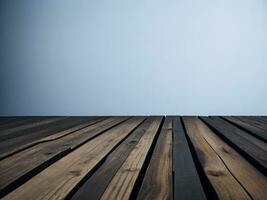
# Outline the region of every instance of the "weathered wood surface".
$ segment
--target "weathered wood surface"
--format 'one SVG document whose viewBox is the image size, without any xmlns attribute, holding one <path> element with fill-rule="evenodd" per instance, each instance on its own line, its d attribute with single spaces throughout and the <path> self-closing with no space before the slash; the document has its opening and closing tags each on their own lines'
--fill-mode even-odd
<svg viewBox="0 0 267 200">
<path fill-rule="evenodd" d="M 228 144 L 223 141 L 216 135 L 206 126 L 203 126 L 203 131 L 199 132 L 201 135 L 207 142 L 217 154 L 227 167 L 231 173 L 239 182 L 247 192 L 253 199 L 264 199 L 267 195 L 267 179 L 254 167 L 241 156 L 232 148 Z M 258 180 L 256 181 L 247 181 L 249 180 Z"/>
<path fill-rule="evenodd" d="M 132 192 L 138 176 L 140 173 L 143 166 L 149 150 L 151 147 L 152 143 L 155 138 L 160 124 L 161 119 L 159 116 L 148 129 L 130 154 L 121 167 L 115 175 L 109 184 L 101 198 L 102 199 L 110 200 L 115 199 L 129 199 Z"/>
<path fill-rule="evenodd" d="M 205 122 L 216 131 L 229 142 L 237 148 L 237 149 L 251 160 L 251 162 L 254 162 L 259 169 L 266 175 L 267 173 L 267 147 L 266 143 L 246 132 L 233 125 L 218 117 L 202 117 L 203 121 Z"/>
<path fill-rule="evenodd" d="M 266 166 L 267 160 L 266 132 L 267 122 L 267 117 L 160 117 L 126 117 L 0 117 L 0 199 L 73 199 L 77 200 L 90 199 L 146 199 L 151 200 L 160 199 L 259 199 L 265 200 L 267 196 Z"/>
<path fill-rule="evenodd" d="M 24 117 L 20 118 L 17 118 L 7 123 L 5 123 L 1 124 L 0 129 L 0 135 L 4 134 L 6 131 L 10 131 L 19 129 L 29 125 L 33 125 L 37 122 L 47 119 L 46 117 Z"/>
<path fill-rule="evenodd" d="M 211 184 L 215 190 L 217 195 L 219 199 L 250 199 L 250 197 L 228 169 L 224 162 L 223 162 L 219 156 L 209 144 L 202 135 L 202 133 L 209 130 L 207 126 L 196 117 L 187 117 L 183 118 L 186 130 L 193 144 L 198 156 L 199 161 L 205 173 Z"/>
<path fill-rule="evenodd" d="M 47 142 L 43 142 L 26 149 L 14 155 L 0 161 L 0 178 L 1 176 L 0 185 L 0 190 L 6 190 L 17 182 L 23 179 L 28 176 L 32 176 L 45 167 L 51 164 L 61 156 L 69 152 L 74 149 L 78 146 L 89 140 L 104 131 L 121 122 L 127 118 L 110 118 L 100 122 L 78 131 L 61 138 L 52 140 L 47 140 Z"/>
<path fill-rule="evenodd" d="M 162 128 L 157 142 L 150 161 L 144 177 L 142 185 L 137 197 L 137 199 L 141 200 L 148 199 L 160 200 L 167 199 L 173 199 L 173 191 L 172 168 L 172 118 L 166 118 Z"/>
<path fill-rule="evenodd" d="M 180 118 L 176 117 L 177 118 L 173 118 L 173 165 L 174 195 L 175 199 L 185 200 L 188 199 L 197 200 L 206 199 L 203 188 L 200 181 L 195 164 L 194 163 L 188 143 Z M 192 194 L 192 190 L 194 191 Z"/>
<path fill-rule="evenodd" d="M 263 122 L 259 121 L 256 121 L 256 123 L 254 118 L 254 120 L 250 118 L 240 117 L 223 117 L 227 120 L 231 122 L 241 128 L 249 132 L 255 136 L 256 137 L 257 137 L 265 142 L 267 142 L 267 127 Z"/>
<path fill-rule="evenodd" d="M 89 196 L 91 199 L 98 199 L 101 197 L 109 183 L 113 177 L 127 158 L 141 138 L 146 132 L 149 127 L 153 125 L 153 120 L 154 122 L 156 118 L 150 117 L 143 122 L 129 137 L 124 140 L 122 144 L 119 145 L 117 149 L 112 152 L 98 169 L 82 186 L 75 194 L 72 199 L 81 200 L 87 200 Z"/>
<path fill-rule="evenodd" d="M 67 130 L 75 126 L 79 125 L 83 123 L 87 123 L 89 121 L 94 120 L 96 119 L 92 118 L 66 118 L 68 119 L 63 119 L 59 121 L 37 127 L 33 127 L 26 129 L 22 131 L 21 130 L 22 134 L 20 132 L 16 134 L 18 136 L 16 137 L 7 139 L 9 140 L 0 141 L 0 158 L 4 157 L 12 152 L 18 150 L 16 149 L 21 148 L 26 145 L 47 136 L 55 134 L 55 133 Z M 101 119 L 97 119 L 95 120 L 100 120 Z"/>
<path fill-rule="evenodd" d="M 79 148 L 75 150 L 38 174 L 21 186 L 14 191 L 5 196 L 4 199 L 17 199 L 18 197 L 21 199 L 65 199 L 68 195 L 82 179 L 96 167 L 107 155 L 114 148 L 137 126 L 145 119 L 141 117 L 131 119 L 109 130 L 105 133 L 100 135 L 94 139 L 86 143 Z"/>
</svg>

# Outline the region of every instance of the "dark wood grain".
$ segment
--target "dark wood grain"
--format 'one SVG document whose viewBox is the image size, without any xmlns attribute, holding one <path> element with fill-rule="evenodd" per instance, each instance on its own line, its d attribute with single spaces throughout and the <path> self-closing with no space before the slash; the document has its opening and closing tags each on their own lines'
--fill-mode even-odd
<svg viewBox="0 0 267 200">
<path fill-rule="evenodd" d="M 193 161 L 192 155 L 190 151 L 188 143 L 186 139 L 182 124 L 179 117 L 175 117 L 173 120 L 173 167 L 174 175 L 173 173 L 174 185 L 174 199 L 179 200 L 184 200 L 188 199 L 197 200 L 206 199 L 204 191 L 201 184 L 199 176 L 197 172 L 196 167 Z"/>
<path fill-rule="evenodd" d="M 137 117 L 129 120 L 109 130 L 90 141 L 84 144 L 35 176 L 18 188 L 4 197 L 3 199 L 28 199 L 26 200 L 35 199 L 65 199 L 68 195 L 83 179 L 90 172 L 123 140 L 144 120 L 144 117 Z"/>
<path fill-rule="evenodd" d="M 224 117 L 224 119 L 225 119 L 239 127 L 244 130 L 250 133 L 256 137 L 264 141 L 265 142 L 267 142 L 267 127 L 265 128 L 262 126 L 255 125 L 255 123 L 249 121 L 243 120 L 241 119 L 243 118 L 235 117 Z"/>
<path fill-rule="evenodd" d="M 233 125 L 218 117 L 202 117 L 202 120 L 215 130 L 217 131 L 217 133 L 229 142 L 235 147 L 236 147 L 238 151 L 242 153 L 250 159 L 253 163 L 257 167 L 265 174 L 267 173 L 266 169 L 267 165 L 267 147 L 266 143 L 258 139 L 246 132 Z"/>
<path fill-rule="evenodd" d="M 138 200 L 145 200 L 143 199 L 152 200 L 169 200 L 173 199 L 173 189 L 172 191 L 173 186 L 172 179 L 172 119 L 168 117 L 165 120 L 159 136 L 154 150 L 143 180 L 140 190 L 137 197 Z"/>
<path fill-rule="evenodd" d="M 108 200 L 117 199 L 129 199 L 132 193 L 138 177 L 144 164 L 146 158 L 154 140 L 155 140 L 162 117 L 157 117 L 155 121 L 153 121 L 152 125 L 147 129 L 145 134 L 138 142 L 133 150 L 112 179 L 101 197 L 102 200 L 104 199 Z"/>
<path fill-rule="evenodd" d="M 0 136 L 4 130 L 5 131 L 11 130 L 15 128 L 16 129 L 22 128 L 30 124 L 43 120 L 48 119 L 48 117 L 22 117 L 18 118 L 10 123 L 4 124 L 3 123 L 0 127 Z"/>
<path fill-rule="evenodd" d="M 86 123 L 91 120 L 95 120 L 95 118 L 68 118 L 58 121 L 52 123 L 36 127 L 35 127 L 21 131 L 15 135 L 17 137 L 13 137 L 7 140 L 3 141 L 0 142 L 0 156 L 1 158 L 14 151 L 16 151 L 16 149 L 20 148 L 35 141 L 40 140 L 40 139 L 71 128 L 75 126 L 77 126 L 83 123 Z"/>
<path fill-rule="evenodd" d="M 132 150 L 133 150 L 140 139 L 146 132 L 147 130 L 152 124 L 155 119 L 154 117 L 150 117 L 142 123 L 138 128 L 111 153 L 103 163 L 97 170 L 82 186 L 72 198 L 74 200 L 79 200 L 96 199 L 100 199 L 106 188 L 113 177 L 127 158 Z"/>
<path fill-rule="evenodd" d="M 267 117 L 259 116 L 211 117 L 148 117 L 144 116 L 140 117 L 65 117 L 0 117 L 0 199 L 25 199 L 29 200 L 44 199 L 70 199 L 74 200 L 93 199 L 104 199 L 109 200 L 116 199 L 137 200 L 186 199 L 226 199 L 266 199 L 267 193 L 267 174 L 266 170 L 267 160 L 267 147 L 266 143 Z"/>
<path fill-rule="evenodd" d="M 76 148 L 80 145 L 97 135 L 113 126 L 123 121 L 128 118 L 110 118 L 95 124 L 93 120 L 92 125 L 86 128 L 80 130 L 61 138 L 53 140 L 48 140 L 34 146 L 26 149 L 20 152 L 1 161 L 0 162 L 0 191 L 4 192 L 10 188 L 17 184 L 26 178 L 35 174 L 39 171 L 53 163 L 56 158 L 67 153 Z"/>
<path fill-rule="evenodd" d="M 262 175 L 259 171 L 248 162 L 237 152 L 215 134 L 211 130 L 204 126 L 203 131 L 198 132 L 207 142 L 211 147 L 217 154 L 231 173 L 239 182 L 250 196 L 253 199 L 265 199 L 267 196 L 267 181 L 266 177 Z"/>
<path fill-rule="evenodd" d="M 183 117 L 183 119 L 187 133 L 193 144 L 201 165 L 208 179 L 212 185 L 219 199 L 251 199 L 250 197 L 244 189 L 231 173 L 225 164 L 211 146 L 207 142 L 201 133 L 203 132 L 212 131 L 201 121 L 195 117 Z"/>
<path fill-rule="evenodd" d="M 236 117 L 239 119 L 243 121 L 244 121 L 244 122 L 257 127 L 257 128 L 265 130 L 267 129 L 267 118 L 261 117 Z"/>
<path fill-rule="evenodd" d="M 18 137 L 29 134 L 36 131 L 44 129 L 44 127 L 49 126 L 51 123 L 53 127 L 54 126 L 57 124 L 55 124 L 56 122 L 64 120 L 64 118 L 63 117 L 59 118 L 54 118 L 50 117 L 52 118 L 48 118 L 40 120 L 30 123 L 28 123 L 18 127 L 14 127 L 6 130 L 2 130 L 0 135 L 0 139 L 3 143 L 3 141 L 17 137 Z M 72 121 L 74 120 L 73 118 Z"/>
</svg>

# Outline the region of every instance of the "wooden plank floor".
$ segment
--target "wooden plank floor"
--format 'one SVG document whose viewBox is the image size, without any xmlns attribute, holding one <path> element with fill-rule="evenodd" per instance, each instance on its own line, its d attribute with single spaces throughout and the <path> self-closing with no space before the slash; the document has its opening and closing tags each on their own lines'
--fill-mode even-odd
<svg viewBox="0 0 267 200">
<path fill-rule="evenodd" d="M 211 199 L 256 199 L 263 200 L 267 199 L 267 117 L 236 117 L 230 116 L 212 117 L 147 116 L 131 117 L 132 116 L 110 117 L 0 117 L 0 199 L 32 200 L 41 199 L 93 199 L 140 199 L 160 199 L 194 200 Z"/>
</svg>

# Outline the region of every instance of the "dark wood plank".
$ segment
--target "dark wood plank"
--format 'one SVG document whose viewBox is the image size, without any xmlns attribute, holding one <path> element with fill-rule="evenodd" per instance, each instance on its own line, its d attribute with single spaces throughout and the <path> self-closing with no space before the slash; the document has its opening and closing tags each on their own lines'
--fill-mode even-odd
<svg viewBox="0 0 267 200">
<path fill-rule="evenodd" d="M 3 125 L 5 125 L 9 123 L 11 123 L 17 120 L 15 117 L 0 117 L 0 127 Z"/>
<path fill-rule="evenodd" d="M 105 191 L 101 197 L 102 200 L 105 199 L 109 200 L 116 199 L 129 199 L 132 193 L 138 177 L 144 164 L 145 160 L 153 142 L 156 136 L 162 119 L 159 116 L 153 123 L 153 125 L 149 127 L 144 135 L 137 144 L 133 150 L 129 155 L 123 164 L 112 179 Z"/>
<path fill-rule="evenodd" d="M 111 153 L 103 163 L 97 170 L 82 186 L 75 194 L 72 198 L 74 200 L 79 200 L 96 199 L 100 199 L 106 188 L 116 173 L 125 161 L 131 152 L 139 141 L 141 137 L 145 134 L 149 127 L 153 125 L 153 121 L 155 121 L 155 117 L 150 117 L 142 123 L 126 140 L 124 140 L 122 144 Z"/>
<path fill-rule="evenodd" d="M 183 119 L 186 129 L 188 135 L 193 145 L 199 159 L 199 161 L 208 179 L 216 192 L 219 199 L 251 199 L 250 197 L 224 164 L 224 163 L 221 159 L 207 142 L 202 136 L 201 132 L 209 131 L 208 127 L 201 121 L 195 117 L 183 117 Z"/>
<path fill-rule="evenodd" d="M 7 146 L 6 151 L 4 153 L 0 154 L 0 160 L 1 160 L 18 152 L 24 150 L 37 144 L 46 142 L 58 139 L 67 135 L 91 125 L 105 119 L 104 117 L 97 117 L 95 118 L 91 117 L 85 119 L 85 122 L 81 123 L 77 122 L 76 120 L 68 119 L 61 121 L 63 122 L 62 126 L 57 123 L 57 125 L 55 126 L 49 126 L 38 132 L 34 135 L 34 137 L 31 135 L 26 136 L 17 138 L 18 139 L 13 139 L 3 143 L 0 149 L 5 147 L 6 146 Z M 71 121 L 71 123 L 68 122 Z"/>
<path fill-rule="evenodd" d="M 74 117 L 76 118 L 68 118 L 57 121 L 50 124 L 40 126 L 25 130 L 20 132 L 18 137 L 11 138 L 7 140 L 3 141 L 0 142 L 0 158 L 2 158 L 18 149 L 28 145 L 43 138 L 74 127 L 79 125 L 83 123 L 87 123 L 89 121 L 97 119 L 95 118 L 78 118 Z"/>
<path fill-rule="evenodd" d="M 261 117 L 235 117 L 242 121 L 256 127 L 260 129 L 266 130 L 267 128 L 267 121 L 263 120 L 265 119 Z"/>
<path fill-rule="evenodd" d="M 244 122 L 244 121 L 237 117 L 225 117 L 223 118 L 234 124 L 240 128 L 250 133 L 256 137 L 264 141 L 265 142 L 267 142 L 267 127 L 266 129 L 258 127 L 258 126 L 253 123 L 248 122 Z"/>
<path fill-rule="evenodd" d="M 25 199 L 29 200 L 34 199 L 65 199 L 71 191 L 75 189 L 76 185 L 80 183 L 88 173 L 95 169 L 95 167 L 101 163 L 109 153 L 133 131 L 145 118 L 143 117 L 135 117 L 113 128 L 84 144 L 35 176 L 18 188 L 3 198 L 4 199 Z"/>
<path fill-rule="evenodd" d="M 145 199 L 150 200 L 171 200 L 173 196 L 172 190 L 173 186 L 172 179 L 172 118 L 167 117 L 164 123 L 154 150 L 150 161 L 143 180 L 140 190 L 138 194 L 137 199 L 141 200 Z"/>
<path fill-rule="evenodd" d="M 267 123 L 267 116 L 258 116 L 260 117 L 256 117 L 259 118 L 261 120 L 265 123 Z"/>
<path fill-rule="evenodd" d="M 174 184 L 174 199 L 185 200 L 187 199 L 196 200 L 206 199 L 206 197 L 203 189 L 192 157 L 187 140 L 186 139 L 182 124 L 179 117 L 175 117 L 173 120 L 173 168 L 174 174 L 173 172 Z"/>
<path fill-rule="evenodd" d="M 20 152 L 1 161 L 0 162 L 0 192 L 5 193 L 21 183 L 21 180 L 25 180 L 27 178 L 32 176 L 44 168 L 51 164 L 58 158 L 68 153 L 82 144 L 88 141 L 97 135 L 117 124 L 127 119 L 128 118 L 110 118 L 95 124 L 92 120 L 92 125 L 68 135 L 59 138 L 54 140 L 47 140 L 47 142 L 43 142 L 32 147 L 26 149 Z"/>
<path fill-rule="evenodd" d="M 267 174 L 266 168 L 267 166 L 267 144 L 262 141 L 258 139 L 244 131 L 233 125 L 218 117 L 202 117 L 202 120 L 215 130 L 216 130 L 219 135 L 225 139 L 240 152 L 255 164 L 255 166 L 261 170 L 264 174 Z"/>
<path fill-rule="evenodd" d="M 31 123 L 37 122 L 44 119 L 47 119 L 47 117 L 19 117 L 18 119 L 11 123 L 4 124 L 0 126 L 0 136 L 2 133 L 2 131 L 6 131 L 15 127 L 17 128 L 20 127 L 27 126 L 29 124 L 33 124 Z"/>
<path fill-rule="evenodd" d="M 265 199 L 267 196 L 267 178 L 248 162 L 239 154 L 232 148 L 226 143 L 222 140 L 213 132 L 206 126 L 198 132 L 207 142 L 217 154 L 227 167 L 231 173 L 245 189 L 252 199 Z"/>
<path fill-rule="evenodd" d="M 55 125 L 53 123 L 53 122 L 57 122 L 64 119 L 63 117 L 59 118 L 53 117 L 49 118 L 47 118 L 22 125 L 17 127 L 18 126 L 15 126 L 9 129 L 1 131 L 0 137 L 0 141 L 4 141 L 10 139 L 24 135 L 26 135 L 34 131 L 39 128 L 39 130 L 41 130 L 44 128 L 42 127 L 49 126 L 49 124 Z M 41 126 L 41 129 L 40 128 Z"/>
</svg>

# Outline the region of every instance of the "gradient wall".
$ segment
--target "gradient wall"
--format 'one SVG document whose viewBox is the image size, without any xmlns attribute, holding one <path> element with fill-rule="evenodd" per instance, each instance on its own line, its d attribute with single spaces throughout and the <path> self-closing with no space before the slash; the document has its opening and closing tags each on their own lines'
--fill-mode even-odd
<svg viewBox="0 0 267 200">
<path fill-rule="evenodd" d="M 163 0 L 61 0 L 0 0 L 0 115 L 134 115 L 141 114 L 222 115 L 226 114 L 243 115 L 267 115 L 267 0 Z"/>
</svg>

